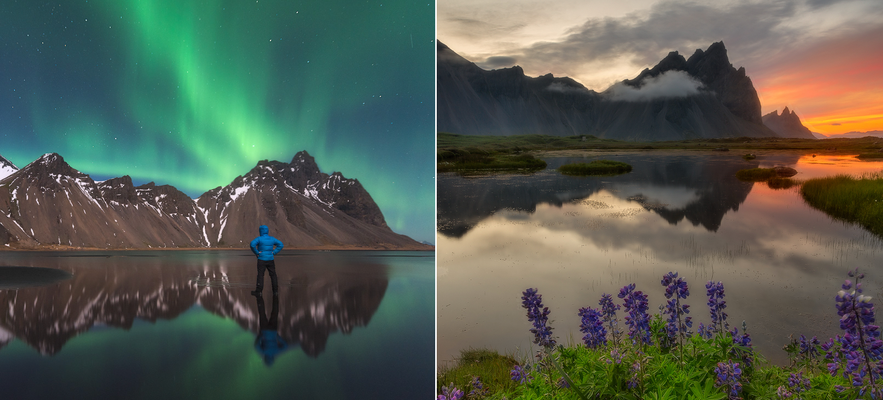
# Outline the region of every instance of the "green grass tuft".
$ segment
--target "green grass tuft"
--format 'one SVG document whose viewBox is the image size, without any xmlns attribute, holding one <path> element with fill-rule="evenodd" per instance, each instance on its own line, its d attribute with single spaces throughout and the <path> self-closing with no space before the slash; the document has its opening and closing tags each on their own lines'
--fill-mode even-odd
<svg viewBox="0 0 883 400">
<path fill-rule="evenodd" d="M 632 166 L 626 163 L 616 161 L 604 160 L 597 160 L 587 163 L 575 163 L 563 165 L 557 169 L 563 174 L 581 176 L 598 175 L 613 175 L 627 173 L 632 171 Z"/>
<path fill-rule="evenodd" d="M 473 377 L 478 376 L 484 388 L 490 393 L 499 393 L 504 394 L 513 392 L 517 385 L 511 378 L 510 373 L 514 366 L 519 364 L 513 357 L 501 355 L 495 351 L 486 349 L 470 349 L 461 351 L 461 356 L 453 367 L 440 369 L 437 378 L 437 392 L 440 393 L 441 387 L 454 383 L 459 389 L 465 389 L 465 393 L 469 393 Z"/>
<path fill-rule="evenodd" d="M 883 174 L 879 173 L 872 175 L 865 175 L 859 179 L 846 175 L 839 175 L 831 177 L 811 179 L 803 183 L 800 191 L 802 196 L 811 206 L 837 219 L 858 224 L 879 236 L 883 236 Z"/>
</svg>

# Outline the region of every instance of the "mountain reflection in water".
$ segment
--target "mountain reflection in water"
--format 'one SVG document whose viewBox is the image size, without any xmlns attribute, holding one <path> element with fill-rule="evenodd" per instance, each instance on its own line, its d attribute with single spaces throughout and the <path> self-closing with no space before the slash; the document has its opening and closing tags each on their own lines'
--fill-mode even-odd
<svg viewBox="0 0 883 400">
<path fill-rule="evenodd" d="M 196 304 L 216 315 L 232 319 L 243 328 L 257 335 L 260 329 L 258 304 L 251 294 L 255 274 L 254 257 L 238 257 L 232 262 L 223 259 L 198 265 L 189 264 L 185 258 L 170 264 L 168 259 L 149 254 L 132 253 L 109 258 L 101 254 L 75 254 L 66 260 L 55 253 L 43 260 L 56 261 L 55 267 L 74 276 L 56 285 L 15 290 L 0 290 L 0 303 L 7 306 L 6 312 L 0 314 L 0 327 L 8 333 L 0 342 L 0 349 L 13 338 L 18 338 L 45 355 L 55 355 L 71 339 L 97 326 L 108 326 L 130 330 L 136 319 L 152 322 L 162 319 L 173 320 Z M 385 294 L 388 283 L 385 265 L 360 262 L 344 270 L 315 265 L 305 257 L 277 257 L 280 286 L 278 311 L 279 319 L 278 330 L 280 337 L 293 347 L 298 346 L 311 357 L 318 357 L 324 350 L 330 335 L 336 332 L 350 333 L 354 328 L 367 326 Z"/>
<path fill-rule="evenodd" d="M 739 181 L 734 177 L 737 170 L 758 167 L 759 160 L 745 161 L 737 156 L 721 157 L 710 157 L 706 154 L 681 152 L 664 154 L 654 153 L 601 153 L 590 158 L 574 157 L 547 158 L 548 169 L 529 175 L 498 175 L 491 179 L 473 178 L 467 180 L 453 173 L 440 174 L 438 178 L 438 232 L 450 237 L 461 237 L 480 221 L 501 210 L 535 211 L 538 204 L 560 205 L 584 199 L 604 189 L 623 199 L 628 199 L 657 214 L 673 225 L 685 219 L 694 225 L 700 225 L 710 231 L 717 231 L 723 217 L 728 211 L 737 210 L 752 188 L 753 183 Z M 632 173 L 608 177 L 577 177 L 562 175 L 555 169 L 561 165 L 574 162 L 587 162 L 596 159 L 609 159 L 628 163 L 634 167 Z M 800 156 L 796 154 L 786 154 L 775 157 L 777 163 L 794 164 Z"/>
</svg>

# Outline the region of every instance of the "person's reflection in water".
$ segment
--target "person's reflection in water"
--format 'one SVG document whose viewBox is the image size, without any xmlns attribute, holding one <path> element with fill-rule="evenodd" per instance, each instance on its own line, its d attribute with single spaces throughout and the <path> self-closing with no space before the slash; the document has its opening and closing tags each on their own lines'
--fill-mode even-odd
<svg viewBox="0 0 883 400">
<path fill-rule="evenodd" d="M 276 357 L 287 349 L 288 345 L 278 334 L 278 296 L 274 294 L 273 299 L 271 315 L 269 321 L 266 315 L 263 296 L 256 296 L 258 308 L 260 329 L 255 342 L 255 348 L 262 357 L 267 366 L 271 366 L 274 362 Z"/>
</svg>

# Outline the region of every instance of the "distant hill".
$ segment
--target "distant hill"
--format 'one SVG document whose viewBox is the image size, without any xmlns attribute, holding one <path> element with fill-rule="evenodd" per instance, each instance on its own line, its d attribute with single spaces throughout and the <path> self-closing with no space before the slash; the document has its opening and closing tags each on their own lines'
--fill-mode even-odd
<svg viewBox="0 0 883 400">
<path fill-rule="evenodd" d="M 763 123 L 779 135 L 785 137 L 815 139 L 816 137 L 810 130 L 803 125 L 796 113 L 785 107 L 780 116 L 777 110 L 763 116 L 762 119 Z"/>
<path fill-rule="evenodd" d="M 883 131 L 878 130 L 869 131 L 861 132 L 853 131 L 841 134 L 821 135 L 823 134 L 814 133 L 814 134 L 823 136 L 823 138 L 858 138 L 871 136 L 872 137 L 879 137 L 883 138 Z"/>
<path fill-rule="evenodd" d="M 519 66 L 486 72 L 438 41 L 437 48 L 437 131 L 471 135 L 495 135 L 542 134 L 558 136 L 589 135 L 609 139 L 649 141 L 733 137 L 778 137 L 776 133 L 763 125 L 758 96 L 744 68 L 736 69 L 730 64 L 724 43 L 713 43 L 706 51 L 698 50 L 688 59 L 673 51 L 654 67 L 643 71 L 635 78 L 618 83 L 601 93 L 590 90 L 570 78 L 557 78 L 549 74 L 534 78 L 526 76 Z"/>
<path fill-rule="evenodd" d="M 431 248 L 394 232 L 388 227 L 378 206 L 357 180 L 344 178 L 339 172 L 328 175 L 320 172 L 312 156 L 303 151 L 296 154 L 291 162 L 261 161 L 248 173 L 233 180 L 229 185 L 212 189 L 194 200 L 172 186 L 149 183 L 135 187 L 129 175 L 98 182 L 68 165 L 60 155 L 53 153 L 44 156 L 0 180 L 0 246 L 8 248 L 164 248 L 245 247 L 258 234 L 258 225 L 269 225 L 271 234 L 284 242 L 287 248 L 343 248 L 432 250 Z"/>
</svg>

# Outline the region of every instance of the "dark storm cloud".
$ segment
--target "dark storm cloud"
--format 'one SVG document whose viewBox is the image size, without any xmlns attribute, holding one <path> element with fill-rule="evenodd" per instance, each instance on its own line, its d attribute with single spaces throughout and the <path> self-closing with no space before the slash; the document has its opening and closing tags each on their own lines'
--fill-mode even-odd
<svg viewBox="0 0 883 400">
<path fill-rule="evenodd" d="M 508 56 L 492 56 L 477 64 L 481 67 L 485 69 L 494 69 L 514 66 L 517 62 L 517 58 Z"/>
<path fill-rule="evenodd" d="M 620 18 L 590 19 L 580 26 L 572 28 L 562 41 L 537 43 L 524 49 L 524 59 L 574 70 L 586 62 L 608 59 L 625 55 L 638 65 L 653 65 L 669 52 L 676 49 L 689 51 L 688 58 L 696 48 L 706 49 L 713 42 L 724 40 L 729 51 L 739 54 L 740 62 L 755 57 L 763 57 L 772 38 L 777 47 L 787 46 L 791 36 L 786 34 L 788 29 L 781 24 L 796 14 L 795 2 L 785 1 L 768 4 L 742 2 L 729 7 L 712 6 L 696 3 L 663 2 L 653 5 L 648 13 L 633 13 Z"/>
</svg>

